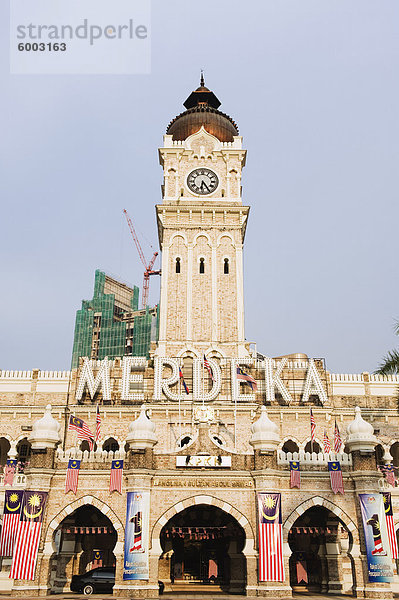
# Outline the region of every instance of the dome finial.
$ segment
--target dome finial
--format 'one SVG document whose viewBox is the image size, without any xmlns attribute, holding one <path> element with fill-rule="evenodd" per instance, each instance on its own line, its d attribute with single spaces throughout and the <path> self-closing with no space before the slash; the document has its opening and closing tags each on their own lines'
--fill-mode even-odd
<svg viewBox="0 0 399 600">
<path fill-rule="evenodd" d="M 202 68 L 201 70 L 200 85 L 201 87 L 205 87 L 204 78 L 204 72 Z"/>
</svg>

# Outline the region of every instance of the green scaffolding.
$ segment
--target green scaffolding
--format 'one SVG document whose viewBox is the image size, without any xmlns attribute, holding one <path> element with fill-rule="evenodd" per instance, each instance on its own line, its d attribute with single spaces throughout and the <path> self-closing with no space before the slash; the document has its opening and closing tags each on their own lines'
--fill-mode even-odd
<svg viewBox="0 0 399 600">
<path fill-rule="evenodd" d="M 95 273 L 94 292 L 92 300 L 83 300 L 81 309 L 77 311 L 76 316 L 74 337 L 71 366 L 75 368 L 79 365 L 79 357 L 87 357 L 101 360 L 107 357 L 111 359 L 128 354 L 132 356 L 144 356 L 149 357 L 149 353 L 151 341 L 158 341 L 159 313 L 156 306 L 154 310 L 147 307 L 143 315 L 138 311 L 139 289 L 136 285 L 131 290 L 130 304 L 131 311 L 123 310 L 116 301 L 115 294 L 108 294 L 104 293 L 106 274 L 98 269 Z M 128 328 L 132 321 L 133 312 L 133 334 L 131 352 L 127 350 L 127 340 Z M 98 341 L 93 350 L 93 336 L 97 336 Z"/>
</svg>

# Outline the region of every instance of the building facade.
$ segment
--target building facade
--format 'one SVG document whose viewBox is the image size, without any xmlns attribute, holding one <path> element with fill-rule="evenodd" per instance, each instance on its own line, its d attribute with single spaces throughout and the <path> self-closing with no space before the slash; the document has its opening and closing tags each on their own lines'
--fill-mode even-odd
<svg viewBox="0 0 399 600">
<path fill-rule="evenodd" d="M 377 465 L 399 466 L 398 378 L 368 374 L 334 374 L 327 371 L 323 360 L 301 354 L 272 358 L 259 353 L 244 337 L 243 248 L 249 209 L 241 199 L 241 174 L 246 155 L 235 122 L 219 110 L 220 100 L 202 83 L 185 102 L 185 111 L 170 122 L 159 154 L 164 177 L 162 202 L 155 207 L 162 259 L 159 335 L 150 345 L 149 354 L 94 355 L 82 347 L 71 371 L 0 372 L 0 461 L 24 458 L 25 466 L 4 489 L 48 492 L 33 580 L 9 578 L 13 557 L 2 557 L 0 586 L 18 596 L 68 592 L 72 576 L 92 569 L 96 551 L 103 565 L 116 567 L 114 596 L 156 599 L 160 591 L 160 580 L 167 595 L 180 592 L 243 594 L 251 597 L 290 598 L 293 590 L 345 594 L 366 598 L 391 598 L 398 581 L 397 567 L 388 548 L 385 555 L 392 577 L 382 582 L 370 581 L 359 494 L 391 493 L 396 530 L 399 518 L 399 488 L 389 485 Z M 260 511 L 262 494 L 271 497 L 281 493 L 282 573 L 276 580 L 262 576 Z M 101 429 L 94 449 L 67 426 L 72 415 L 86 422 L 95 436 L 97 405 L 101 416 Z M 69 460 L 81 460 L 77 490 L 64 492 Z M 333 493 L 327 463 L 340 462 L 344 493 Z M 111 462 L 123 460 L 122 492 L 110 491 Z M 343 438 L 339 452 L 324 452 L 325 434 L 332 440 L 336 424 Z M 301 464 L 300 488 L 291 487 L 291 461 Z M 310 408 L 317 428 L 311 437 Z"/>
</svg>

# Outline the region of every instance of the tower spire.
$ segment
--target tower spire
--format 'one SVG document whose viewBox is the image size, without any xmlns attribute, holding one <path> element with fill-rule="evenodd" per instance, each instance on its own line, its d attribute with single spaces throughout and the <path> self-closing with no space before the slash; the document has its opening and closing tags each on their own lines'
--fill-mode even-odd
<svg viewBox="0 0 399 600">
<path fill-rule="evenodd" d="M 202 68 L 201 70 L 200 85 L 201 87 L 205 87 L 204 78 L 204 73 Z"/>
</svg>

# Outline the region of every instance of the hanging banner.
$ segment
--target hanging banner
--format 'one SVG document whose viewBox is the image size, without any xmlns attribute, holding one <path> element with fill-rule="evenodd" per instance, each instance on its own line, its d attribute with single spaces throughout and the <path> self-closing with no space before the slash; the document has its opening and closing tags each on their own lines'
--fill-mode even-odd
<svg viewBox="0 0 399 600">
<path fill-rule="evenodd" d="M 127 505 L 125 535 L 124 562 L 124 567 L 123 580 L 149 580 L 148 543 L 150 492 L 128 492 L 127 497 Z"/>
<path fill-rule="evenodd" d="M 259 581 L 284 581 L 283 545 L 282 534 L 281 493 L 258 493 L 259 553 Z"/>
<path fill-rule="evenodd" d="M 391 582 L 393 577 L 392 565 L 389 542 L 387 533 L 384 504 L 382 495 L 378 493 L 373 494 L 359 494 L 365 539 L 368 565 L 369 582 Z"/>
<path fill-rule="evenodd" d="M 48 492 L 34 491 L 29 490 L 23 493 L 22 506 L 20 514 L 20 521 L 15 543 L 13 558 L 9 577 L 15 579 L 34 580 L 35 576 L 35 570 L 42 525 L 45 507 L 48 495 Z"/>
<path fill-rule="evenodd" d="M 5 493 L 4 508 L 4 512 L 1 532 L 0 545 L 0 556 L 5 557 L 12 557 L 14 546 L 19 526 L 23 494 L 23 490 L 7 490 Z"/>
</svg>

